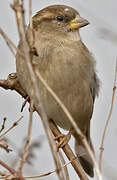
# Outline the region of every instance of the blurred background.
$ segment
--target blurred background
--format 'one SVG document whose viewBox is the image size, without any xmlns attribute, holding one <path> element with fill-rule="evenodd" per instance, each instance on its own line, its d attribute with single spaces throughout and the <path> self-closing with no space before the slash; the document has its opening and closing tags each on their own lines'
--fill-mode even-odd
<svg viewBox="0 0 117 180">
<path fill-rule="evenodd" d="M 91 52 L 92 52 L 96 60 L 97 64 L 97 69 L 98 75 L 101 81 L 101 85 L 99 97 L 96 99 L 94 111 L 91 123 L 91 134 L 96 153 L 98 159 L 101 140 L 102 135 L 109 111 L 111 103 L 115 70 L 116 59 L 117 55 L 117 25 L 116 21 L 117 15 L 117 1 L 113 0 L 70 0 L 42 0 L 44 1 L 36 0 L 32 0 L 32 7 L 33 15 L 38 11 L 43 8 L 49 5 L 56 4 L 65 4 L 73 7 L 78 10 L 80 14 L 90 22 L 90 25 L 85 27 L 81 29 L 80 33 L 83 41 Z M 0 127 L 2 124 L 4 117 L 7 117 L 6 128 L 10 126 L 23 115 L 23 118 L 19 125 L 13 129 L 7 134 L 6 139 L 8 139 L 9 145 L 13 151 L 8 155 L 2 148 L 0 151 L 0 155 L 2 160 L 13 167 L 17 167 L 18 165 L 27 133 L 28 121 L 29 117 L 28 106 L 27 104 L 22 113 L 20 111 L 23 102 L 23 98 L 15 92 L 10 90 L 6 91 L 0 87 Z M 53 161 L 46 136 L 45 135 L 41 121 L 36 113 L 34 113 L 32 135 L 31 141 L 33 150 L 32 150 L 28 160 L 28 164 L 25 165 L 24 170 L 24 175 L 35 175 L 48 172 L 55 169 Z M 117 121 L 117 100 L 117 93 L 115 97 L 113 112 L 109 124 L 106 135 L 104 144 L 103 163 L 103 176 L 105 180 L 117 180 Z M 0 26 L 7 34 L 12 41 L 17 45 L 18 43 L 18 36 L 15 19 L 14 13 L 10 6 L 13 1 L 11 0 L 0 1 Z M 15 72 L 15 59 L 11 52 L 8 48 L 2 37 L 0 35 L 0 79 L 5 79 L 9 73 Z M 71 179 L 79 179 L 71 166 L 72 165 L 68 165 L 69 174 Z M 48 179 L 54 180 L 58 178 L 55 173 L 51 175 L 43 178 L 43 180 Z M 73 137 L 70 141 L 72 149 L 74 146 L 74 142 Z M 28 9 L 28 0 L 25 0 L 25 8 Z M 28 14 L 26 10 L 26 17 L 27 25 L 28 23 Z M 92 179 L 97 180 L 96 176 Z"/>
</svg>

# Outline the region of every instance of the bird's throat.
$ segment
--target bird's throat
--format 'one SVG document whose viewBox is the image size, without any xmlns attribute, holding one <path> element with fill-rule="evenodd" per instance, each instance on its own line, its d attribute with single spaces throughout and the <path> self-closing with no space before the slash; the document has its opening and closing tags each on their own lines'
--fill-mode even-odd
<svg viewBox="0 0 117 180">
<path fill-rule="evenodd" d="M 81 40 L 80 35 L 78 30 L 74 30 L 76 31 L 70 31 L 68 34 L 68 39 L 70 40 L 77 41 Z"/>
</svg>

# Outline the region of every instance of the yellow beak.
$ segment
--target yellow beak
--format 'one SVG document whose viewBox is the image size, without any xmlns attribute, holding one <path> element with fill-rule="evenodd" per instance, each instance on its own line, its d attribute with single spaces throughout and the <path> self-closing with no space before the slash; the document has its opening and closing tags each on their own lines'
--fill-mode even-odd
<svg viewBox="0 0 117 180">
<path fill-rule="evenodd" d="M 77 15 L 74 19 L 70 21 L 70 26 L 72 30 L 77 29 L 78 29 L 85 26 L 89 24 L 89 22 L 85 19 Z"/>
</svg>

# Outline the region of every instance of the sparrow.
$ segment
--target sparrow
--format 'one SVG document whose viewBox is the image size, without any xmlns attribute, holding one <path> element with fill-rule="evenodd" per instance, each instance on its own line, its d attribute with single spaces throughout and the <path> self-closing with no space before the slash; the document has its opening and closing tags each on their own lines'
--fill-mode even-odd
<svg viewBox="0 0 117 180">
<path fill-rule="evenodd" d="M 34 70 L 37 68 L 43 78 L 50 87 L 56 94 L 60 99 L 66 107 L 74 119 L 75 122 L 85 136 L 92 150 L 93 148 L 90 136 L 90 121 L 92 116 L 95 98 L 98 94 L 99 90 L 99 80 L 95 69 L 96 64 L 95 60 L 81 39 L 79 29 L 89 24 L 87 20 L 81 17 L 77 11 L 71 7 L 64 5 L 52 5 L 41 10 L 34 15 L 32 19 L 33 40 L 31 54 L 32 57 L 31 62 Z M 68 119 L 63 112 L 53 97 L 49 93 L 41 82 L 37 77 L 39 87 L 45 111 L 47 115 L 48 119 L 52 119 L 58 126 L 66 130 L 72 130 L 72 134 L 75 139 L 75 151 L 83 168 L 88 175 L 92 177 L 94 176 L 93 163 L 91 159 L 87 153 L 80 139 Z M 30 78 L 28 74 L 28 70 L 25 61 L 25 56 L 21 56 L 24 52 L 22 45 L 22 41 L 20 41 L 18 47 L 16 58 L 16 70 L 19 82 L 24 90 L 33 100 L 35 108 L 39 111 L 38 108 L 38 102 L 34 92 L 32 96 L 32 86 Z M 26 35 L 28 42 L 31 42 L 30 31 L 28 27 Z"/>
</svg>

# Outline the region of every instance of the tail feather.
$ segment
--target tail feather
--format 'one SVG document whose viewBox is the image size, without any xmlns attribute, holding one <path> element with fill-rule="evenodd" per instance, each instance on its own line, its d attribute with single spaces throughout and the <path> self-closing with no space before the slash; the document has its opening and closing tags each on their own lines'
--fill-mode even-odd
<svg viewBox="0 0 117 180">
<path fill-rule="evenodd" d="M 85 172 L 91 177 L 93 177 L 94 176 L 93 163 L 91 159 L 87 153 L 84 147 L 82 146 L 84 145 L 79 144 L 77 140 L 75 143 L 75 149 L 76 155 L 77 155 L 82 166 Z"/>
<path fill-rule="evenodd" d="M 90 177 L 94 177 L 94 172 L 92 164 L 89 163 L 85 158 L 81 157 L 79 157 L 79 160 L 84 170 Z"/>
</svg>

